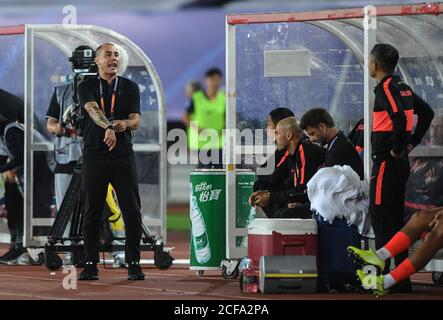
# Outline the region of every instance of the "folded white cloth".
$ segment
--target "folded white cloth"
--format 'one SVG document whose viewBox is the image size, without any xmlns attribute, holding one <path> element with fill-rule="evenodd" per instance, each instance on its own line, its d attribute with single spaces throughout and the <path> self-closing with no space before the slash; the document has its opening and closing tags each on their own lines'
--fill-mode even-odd
<svg viewBox="0 0 443 320">
<path fill-rule="evenodd" d="M 354 225 L 358 226 L 359 232 L 362 236 L 373 238 L 374 237 L 369 215 L 369 184 L 365 181 L 361 181 L 357 173 L 351 167 L 347 166 L 338 166 L 323 168 L 316 173 L 307 184 L 307 192 L 311 205 L 311 210 L 315 211 L 326 220 L 332 223 L 335 218 L 346 218 L 349 225 Z"/>
</svg>

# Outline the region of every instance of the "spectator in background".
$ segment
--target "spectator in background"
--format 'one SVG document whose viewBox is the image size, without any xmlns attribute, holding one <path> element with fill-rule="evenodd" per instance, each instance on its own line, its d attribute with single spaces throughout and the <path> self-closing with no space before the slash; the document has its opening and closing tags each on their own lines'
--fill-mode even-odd
<svg viewBox="0 0 443 320">
<path fill-rule="evenodd" d="M 187 98 L 192 99 L 192 96 L 197 92 L 202 90 L 202 87 L 200 83 L 196 80 L 190 80 L 186 85 L 185 90 L 185 94 Z"/>
<path fill-rule="evenodd" d="M 199 168 L 222 168 L 222 157 L 223 139 L 222 132 L 225 127 L 226 96 L 224 92 L 220 90 L 222 82 L 222 72 L 216 68 L 211 68 L 205 74 L 205 90 L 201 90 L 193 93 L 190 103 L 183 116 L 182 119 L 188 130 L 188 141 L 190 150 L 199 154 Z M 217 137 L 207 137 L 205 133 L 217 134 Z M 210 131 L 204 129 L 212 129 Z M 202 156 L 206 158 L 202 160 Z"/>
</svg>

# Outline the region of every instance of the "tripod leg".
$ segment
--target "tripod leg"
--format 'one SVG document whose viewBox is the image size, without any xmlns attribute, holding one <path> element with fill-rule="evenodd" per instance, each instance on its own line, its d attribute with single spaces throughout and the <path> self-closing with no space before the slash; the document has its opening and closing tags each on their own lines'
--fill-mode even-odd
<svg viewBox="0 0 443 320">
<path fill-rule="evenodd" d="M 149 230 L 146 225 L 142 222 L 142 230 L 144 237 L 142 238 L 144 243 L 151 243 L 149 244 L 154 245 L 156 242 L 155 236 L 151 234 Z"/>
<path fill-rule="evenodd" d="M 59 212 L 58 212 L 50 232 L 48 238 L 55 239 L 59 239 L 63 238 L 66 229 L 72 217 L 73 212 L 76 205 L 77 200 L 78 196 L 81 186 L 81 178 L 80 173 L 74 173 L 61 205 Z"/>
<path fill-rule="evenodd" d="M 72 209 L 72 216 L 70 230 L 69 234 L 70 238 L 80 238 L 81 236 L 81 230 L 83 202 L 81 188 L 80 189 L 77 195 L 76 201 Z"/>
</svg>

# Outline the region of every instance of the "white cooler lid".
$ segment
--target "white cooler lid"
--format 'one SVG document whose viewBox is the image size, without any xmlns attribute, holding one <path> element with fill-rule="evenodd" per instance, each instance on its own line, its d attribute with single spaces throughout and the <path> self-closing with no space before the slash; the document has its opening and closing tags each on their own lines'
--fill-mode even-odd
<svg viewBox="0 0 443 320">
<path fill-rule="evenodd" d="M 317 222 L 313 219 L 269 219 L 255 218 L 251 223 L 248 228 L 248 234 L 259 235 L 272 235 L 273 231 L 286 235 L 296 235 L 313 234 L 317 234 Z"/>
</svg>

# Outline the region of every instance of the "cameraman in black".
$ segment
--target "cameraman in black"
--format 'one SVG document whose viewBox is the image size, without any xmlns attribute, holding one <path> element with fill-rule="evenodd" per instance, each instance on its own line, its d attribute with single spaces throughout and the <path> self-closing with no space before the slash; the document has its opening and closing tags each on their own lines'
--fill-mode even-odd
<svg viewBox="0 0 443 320">
<path fill-rule="evenodd" d="M 57 213 L 58 213 L 71 181 L 77 163 L 80 159 L 82 154 L 81 145 L 81 140 L 77 133 L 74 114 L 78 113 L 75 97 L 76 93 L 74 89 L 77 75 L 83 73 L 89 72 L 95 65 L 93 61 L 94 56 L 94 52 L 92 48 L 85 45 L 81 45 L 76 48 L 69 59 L 74 74 L 74 78 L 63 85 L 55 87 L 46 115 L 47 121 L 47 131 L 57 136 L 54 142 L 54 157 L 56 164 L 54 170 L 54 184 Z M 73 265 L 73 256 L 71 251 L 65 255 L 64 265 Z M 90 61 L 89 66 L 86 62 Z"/>
<path fill-rule="evenodd" d="M 138 128 L 140 121 L 140 95 L 138 85 L 130 80 L 117 75 L 120 62 L 120 55 L 116 46 L 111 43 L 104 43 L 97 48 L 95 61 L 99 70 L 98 76 L 83 81 L 78 88 L 80 106 L 86 110 L 84 122 L 83 141 L 83 167 L 82 178 L 85 197 L 83 233 L 85 249 L 85 267 L 80 276 L 79 280 L 98 280 L 97 262 L 99 261 L 99 234 L 101 214 L 104 207 L 108 184 L 112 184 L 116 192 L 119 204 L 122 211 L 126 229 L 126 261 L 128 265 L 128 280 L 144 280 L 145 275 L 141 270 L 139 263 L 140 257 L 140 244 L 142 231 L 141 204 L 139 195 L 134 152 L 132 148 L 132 131 Z"/>
<path fill-rule="evenodd" d="M 56 135 L 54 149 L 56 164 L 54 172 L 56 205 L 58 211 L 60 207 L 71 180 L 75 166 L 82 154 L 80 137 L 77 134 L 75 124 L 68 120 L 71 111 L 75 112 L 74 97 L 74 82 L 72 81 L 64 85 L 57 86 L 54 91 L 49 107 L 46 114 L 47 122 L 47 130 L 51 133 Z M 93 59 L 93 49 L 88 46 L 79 46 L 74 50 L 73 55 L 69 60 L 72 62 L 72 68 L 74 73 L 81 72 L 88 72 L 91 66 L 83 66 L 81 63 L 81 58 L 76 59 L 76 54 L 81 54 L 89 56 Z"/>
</svg>

